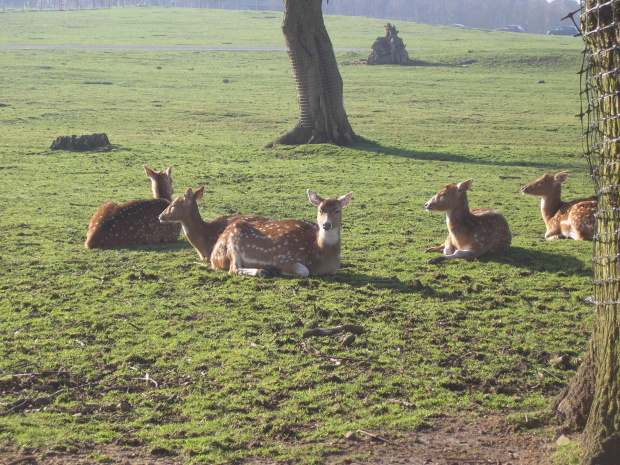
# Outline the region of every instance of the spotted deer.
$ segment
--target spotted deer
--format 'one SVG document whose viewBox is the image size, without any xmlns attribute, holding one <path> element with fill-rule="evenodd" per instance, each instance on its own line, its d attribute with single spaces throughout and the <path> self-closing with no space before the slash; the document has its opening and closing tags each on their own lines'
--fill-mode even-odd
<svg viewBox="0 0 620 465">
<path fill-rule="evenodd" d="M 468 203 L 467 192 L 471 187 L 473 180 L 471 179 L 456 184 L 452 183 L 446 185 L 423 206 L 428 211 L 445 212 L 448 231 L 448 236 L 443 245 L 427 249 L 426 252 L 440 252 L 445 256 L 429 259 L 428 264 L 436 264 L 449 259 L 462 259 L 471 260 L 489 252 L 502 252 L 508 250 L 511 242 L 511 235 L 507 221 L 500 212 L 490 209 L 476 209 L 470 210 Z"/>
<path fill-rule="evenodd" d="M 175 224 L 181 226 L 188 240 L 196 250 L 201 259 L 205 261 L 210 261 L 213 248 L 219 237 L 231 222 L 240 220 L 253 221 L 262 221 L 271 219 L 260 216 L 245 216 L 239 215 L 227 216 L 223 216 L 207 222 L 202 219 L 199 211 L 197 202 L 202 199 L 204 191 L 204 185 L 194 191 L 190 188 L 186 191 L 184 195 L 177 197 L 159 216 L 159 221 L 165 224 Z"/>
<path fill-rule="evenodd" d="M 159 215 L 170 203 L 173 191 L 172 190 L 171 167 L 164 171 L 156 171 L 144 166 L 146 174 L 150 179 L 154 198 L 150 199 L 135 200 L 119 205 L 111 201 L 106 202 L 99 207 L 92 217 L 89 224 L 85 244 L 86 248 L 112 247 L 144 244 L 160 242 L 170 242 L 178 240 L 181 229 L 180 225 L 168 225 L 160 223 Z"/>
<path fill-rule="evenodd" d="M 570 238 L 577 240 L 590 240 L 594 237 L 596 222 L 597 200 L 593 198 L 589 199 L 582 199 L 565 202 L 561 200 L 561 184 L 567 179 L 569 172 L 564 171 L 554 174 L 545 174 L 537 180 L 521 188 L 523 194 L 541 197 L 541 213 L 546 226 L 545 238 L 548 240 Z"/>
<path fill-rule="evenodd" d="M 352 192 L 341 197 L 324 199 L 309 189 L 307 194 L 311 204 L 317 207 L 317 224 L 305 221 L 268 219 L 263 221 L 249 221 L 241 220 L 231 223 L 223 232 L 215 245 L 211 258 L 211 264 L 214 269 L 227 270 L 233 274 L 253 276 L 263 276 L 269 274 L 269 270 L 274 269 L 282 275 L 304 277 L 337 273 L 340 266 L 340 258 L 342 209 L 348 205 L 352 198 Z"/>
</svg>

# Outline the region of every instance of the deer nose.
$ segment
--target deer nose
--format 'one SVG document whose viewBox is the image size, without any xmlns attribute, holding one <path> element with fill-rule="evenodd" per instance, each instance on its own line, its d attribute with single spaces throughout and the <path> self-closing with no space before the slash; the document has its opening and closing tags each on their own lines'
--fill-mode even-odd
<svg viewBox="0 0 620 465">
<path fill-rule="evenodd" d="M 525 186 L 520 188 L 521 192 L 525 192 L 526 188 Z"/>
<path fill-rule="evenodd" d="M 332 223 L 329 221 L 325 221 L 327 222 L 323 223 L 323 229 L 328 230 L 332 229 Z"/>
<path fill-rule="evenodd" d="M 427 209 L 428 210 L 430 203 L 430 201 L 429 201 L 424 205 L 424 209 Z"/>
</svg>

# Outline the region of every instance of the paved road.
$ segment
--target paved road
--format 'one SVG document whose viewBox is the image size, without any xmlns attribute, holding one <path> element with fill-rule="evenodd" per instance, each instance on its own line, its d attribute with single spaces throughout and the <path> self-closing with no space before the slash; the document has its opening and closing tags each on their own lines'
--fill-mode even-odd
<svg viewBox="0 0 620 465">
<path fill-rule="evenodd" d="M 150 51 L 239 51 L 243 52 L 264 51 L 286 51 L 285 47 L 245 46 L 219 45 L 212 46 L 206 45 L 43 45 L 39 44 L 33 45 L 10 45 L 0 44 L 0 49 L 9 50 L 127 50 Z M 365 48 L 334 48 L 335 51 L 368 51 L 371 49 Z"/>
</svg>

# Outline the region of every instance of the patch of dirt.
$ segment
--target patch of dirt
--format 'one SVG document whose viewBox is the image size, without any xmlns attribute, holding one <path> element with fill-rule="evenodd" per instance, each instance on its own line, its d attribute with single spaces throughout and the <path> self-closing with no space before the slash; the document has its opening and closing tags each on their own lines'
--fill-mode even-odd
<svg viewBox="0 0 620 465">
<path fill-rule="evenodd" d="M 561 434 L 550 430 L 525 432 L 515 432 L 514 427 L 506 423 L 502 415 L 495 414 L 479 418 L 443 418 L 433 419 L 433 427 L 413 433 L 408 434 L 397 442 L 392 442 L 378 434 L 374 437 L 356 431 L 354 440 L 349 440 L 339 455 L 328 458 L 330 464 L 371 465 L 405 464 L 410 465 L 549 465 L 553 454 L 556 450 L 555 441 Z M 355 456 L 365 458 L 361 460 L 350 458 Z"/>
<path fill-rule="evenodd" d="M 341 451 L 324 458 L 326 463 L 332 465 L 483 465 L 550 465 L 552 456 L 556 449 L 555 442 L 561 433 L 550 429 L 527 432 L 515 432 L 514 427 L 506 423 L 502 415 L 495 414 L 479 418 L 447 417 L 434 419 L 432 428 L 408 434 L 396 442 L 378 432 L 356 432 L 348 439 L 339 439 L 333 442 Z M 34 465 L 85 465 L 103 461 L 109 464 L 138 465 L 177 465 L 185 462 L 181 457 L 169 456 L 156 449 L 150 452 L 141 447 L 123 447 L 111 445 L 101 445 L 92 450 L 80 450 L 76 449 L 48 451 L 25 450 L 17 451 L 0 447 L 0 463 L 7 465 L 27 464 Z M 278 462 L 257 458 L 241 462 L 247 465 L 274 465 Z M 578 435 L 568 435 L 564 432 L 572 441 L 578 440 Z"/>
</svg>

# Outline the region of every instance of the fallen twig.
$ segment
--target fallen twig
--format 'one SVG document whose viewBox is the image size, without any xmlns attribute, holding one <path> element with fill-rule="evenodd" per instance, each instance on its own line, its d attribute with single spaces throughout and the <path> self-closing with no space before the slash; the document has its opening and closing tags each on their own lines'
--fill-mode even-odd
<svg viewBox="0 0 620 465">
<path fill-rule="evenodd" d="M 308 337 L 317 336 L 327 336 L 344 332 L 350 332 L 354 334 L 359 335 L 364 332 L 364 328 L 359 325 L 342 325 L 332 328 L 315 328 L 304 332 L 303 335 L 304 338 Z"/>
<path fill-rule="evenodd" d="M 373 439 L 377 440 L 390 444 L 392 443 L 388 440 L 377 435 L 367 432 L 363 430 L 357 430 L 357 432 L 365 435 Z"/>
<path fill-rule="evenodd" d="M 38 463 L 36 457 L 34 456 L 26 456 L 12 461 L 7 464 L 8 465 L 17 465 L 21 463 L 27 462 Z"/>
<path fill-rule="evenodd" d="M 405 401 L 394 399 L 388 399 L 388 402 L 392 404 L 397 404 L 402 405 L 402 406 L 411 408 L 415 407 L 415 404 Z"/>
<path fill-rule="evenodd" d="M 476 464 L 497 465 L 501 465 L 501 461 L 491 461 L 487 459 L 471 459 L 455 457 L 448 457 L 444 459 L 449 462 L 463 463 L 470 464 Z"/>
<path fill-rule="evenodd" d="M 306 352 L 321 358 L 327 359 L 331 361 L 354 361 L 368 363 L 385 364 L 388 362 L 382 362 L 382 361 L 350 357 L 339 357 L 326 355 L 317 349 L 311 346 L 309 348 L 304 341 L 301 344 L 302 349 Z"/>
</svg>

